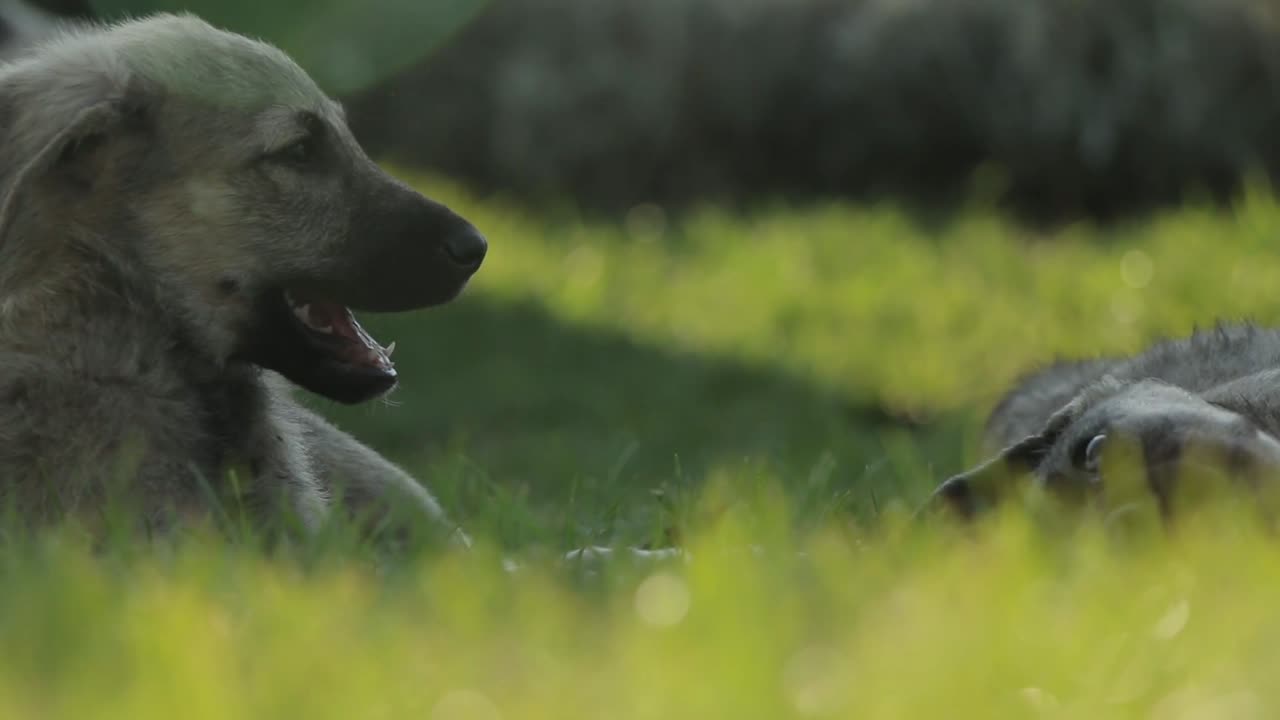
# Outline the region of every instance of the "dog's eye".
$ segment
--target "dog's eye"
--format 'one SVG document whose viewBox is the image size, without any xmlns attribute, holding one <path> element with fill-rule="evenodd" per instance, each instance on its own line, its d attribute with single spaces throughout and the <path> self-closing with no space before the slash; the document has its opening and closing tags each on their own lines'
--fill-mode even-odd
<svg viewBox="0 0 1280 720">
<path fill-rule="evenodd" d="M 304 137 L 289 144 L 270 154 L 271 159 L 296 165 L 305 165 L 311 162 L 315 157 L 317 143 L 313 137 Z"/>
<path fill-rule="evenodd" d="M 1101 457 L 1106 445 L 1107 439 L 1106 433 L 1101 431 L 1096 433 L 1090 433 L 1081 438 L 1071 449 L 1071 462 L 1076 469 L 1092 474 L 1098 473 L 1100 469 Z"/>
</svg>

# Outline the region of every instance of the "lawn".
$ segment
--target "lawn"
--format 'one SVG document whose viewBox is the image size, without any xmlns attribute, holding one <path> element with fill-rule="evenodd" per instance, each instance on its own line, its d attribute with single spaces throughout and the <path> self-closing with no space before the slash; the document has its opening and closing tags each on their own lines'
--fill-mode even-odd
<svg viewBox="0 0 1280 720">
<path fill-rule="evenodd" d="M 491 237 L 491 254 L 471 288 L 453 305 L 395 318 L 365 318 L 381 340 L 396 340 L 403 381 L 390 406 L 327 408 L 341 424 L 429 479 L 459 516 L 512 549 L 545 542 L 561 547 L 637 538 L 672 523 L 669 513 L 708 479 L 783 485 L 802 524 L 834 513 L 866 521 L 895 500 L 914 505 L 942 478 L 973 458 L 981 418 L 1009 381 L 1055 356 L 1134 351 L 1160 335 L 1180 334 L 1222 318 L 1280 322 L 1280 208 L 1260 191 L 1247 196 L 1232 214 L 1191 208 L 1122 228 L 1031 231 L 976 209 L 955 218 L 925 223 L 893 208 L 831 205 L 801 210 L 762 210 L 745 218 L 710 209 L 676 221 L 643 207 L 618 224 L 583 221 L 563 211 L 548 219 L 498 201 L 481 202 L 439 181 L 419 183 L 472 219 Z"/>
<path fill-rule="evenodd" d="M 1017 374 L 1057 355 L 1122 352 L 1221 318 L 1280 319 L 1280 205 L 1263 192 L 1250 193 L 1231 212 L 1189 208 L 1120 227 L 1028 230 L 981 209 L 927 221 L 887 206 L 765 207 L 744 216 L 709 208 L 677 219 L 643 206 L 616 224 L 474 197 L 437 179 L 414 180 L 473 219 L 491 239 L 491 256 L 465 296 L 452 305 L 406 316 L 362 318 L 377 338 L 396 341 L 403 386 L 386 402 L 362 408 L 318 407 L 426 480 L 481 543 L 475 551 L 386 557 L 339 536 L 309 546 L 263 550 L 249 541 L 201 534 L 162 548 L 125 544 L 92 551 L 71 529 L 35 539 L 9 537 L 0 554 L 0 718 L 523 718 L 1274 717 L 1280 701 L 1274 670 L 1280 660 L 1280 547 L 1228 512 L 1165 539 L 1147 524 L 1070 526 L 1034 505 L 966 536 L 907 519 L 937 481 L 972 460 L 982 414 Z M 685 560 L 564 566 L 549 559 L 581 544 L 677 540 L 691 551 Z"/>
</svg>

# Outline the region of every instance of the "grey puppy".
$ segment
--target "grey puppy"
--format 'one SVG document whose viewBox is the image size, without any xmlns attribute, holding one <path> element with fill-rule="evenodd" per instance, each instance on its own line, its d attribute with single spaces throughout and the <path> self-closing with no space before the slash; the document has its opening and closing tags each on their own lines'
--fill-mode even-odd
<svg viewBox="0 0 1280 720">
<path fill-rule="evenodd" d="M 996 406 L 987 423 L 984 446 L 991 459 L 975 468 L 945 481 L 934 494 L 934 504 L 969 518 L 1001 501 L 1014 489 L 1029 482 L 1038 483 L 1057 497 L 1073 500 L 1092 499 L 1107 501 L 1108 484 L 1106 454 L 1120 446 L 1132 451 L 1125 472 L 1141 474 L 1139 485 L 1153 495 L 1164 518 L 1172 517 L 1176 497 L 1193 489 L 1179 484 L 1196 472 L 1214 482 L 1239 483 L 1255 489 L 1271 489 L 1280 475 L 1280 331 L 1245 325 L 1223 325 L 1179 340 L 1160 342 L 1135 357 L 1094 359 L 1060 363 L 1025 378 Z"/>
<path fill-rule="evenodd" d="M 265 526 L 287 516 L 309 531 L 322 526 L 335 506 L 377 522 L 406 509 L 447 532 L 456 532 L 430 494 L 409 475 L 290 399 L 294 385 L 345 404 L 367 401 L 388 392 L 398 380 L 389 353 L 358 325 L 350 310 L 401 311 L 446 303 L 460 292 L 485 257 L 487 242 L 469 222 L 387 175 L 368 158 L 350 134 L 341 108 L 278 48 L 212 27 L 192 16 L 160 15 L 113 25 L 81 25 L 58 32 L 0 69 L 0 500 L 22 518 L 41 523 L 73 514 L 91 523 L 102 515 L 109 496 L 127 499 L 151 529 L 174 528 L 232 501 Z"/>
</svg>

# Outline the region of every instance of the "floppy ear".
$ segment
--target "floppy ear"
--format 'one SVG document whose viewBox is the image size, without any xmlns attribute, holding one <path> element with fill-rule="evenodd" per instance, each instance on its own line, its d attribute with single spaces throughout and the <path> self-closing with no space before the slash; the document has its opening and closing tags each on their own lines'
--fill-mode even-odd
<svg viewBox="0 0 1280 720">
<path fill-rule="evenodd" d="M 37 153 L 23 173 L 32 172 L 28 181 L 38 176 L 55 180 L 65 180 L 90 188 L 96 178 L 93 165 L 108 139 L 139 127 L 143 120 L 143 106 L 136 93 L 131 92 L 125 96 L 103 100 L 80 110 L 65 127 Z"/>
<path fill-rule="evenodd" d="M 82 109 L 14 175 L 0 208 L 0 251 L 6 250 L 15 221 L 24 209 L 38 202 L 37 190 L 56 191 L 60 189 L 82 192 L 91 191 L 102 165 L 102 151 L 109 137 L 131 124 L 139 122 L 143 114 L 141 104 L 133 99 L 123 97 L 100 101 Z"/>
</svg>

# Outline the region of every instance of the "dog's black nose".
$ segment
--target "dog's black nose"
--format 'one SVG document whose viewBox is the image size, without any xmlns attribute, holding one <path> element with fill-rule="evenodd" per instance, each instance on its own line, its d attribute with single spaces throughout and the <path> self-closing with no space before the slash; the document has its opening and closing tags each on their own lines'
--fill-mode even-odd
<svg viewBox="0 0 1280 720">
<path fill-rule="evenodd" d="M 487 242 L 485 238 L 479 231 L 472 227 L 468 227 L 465 231 L 456 232 L 447 239 L 444 246 L 445 252 L 453 263 L 463 269 L 473 270 L 479 267 L 487 253 Z"/>
</svg>

